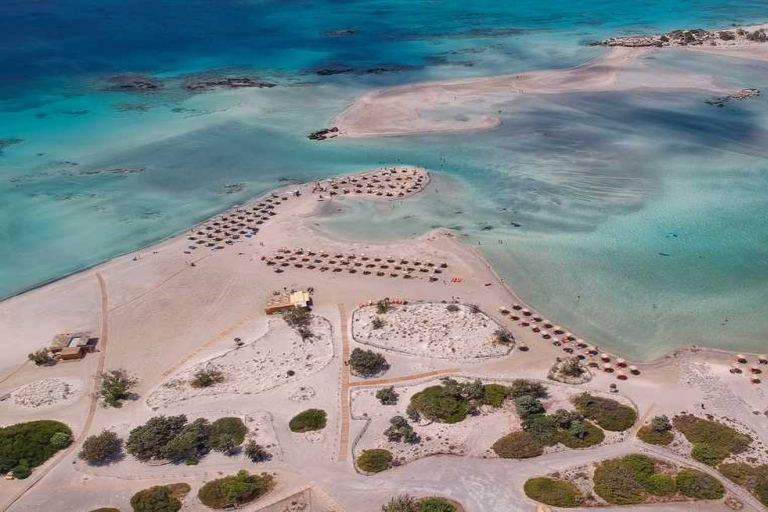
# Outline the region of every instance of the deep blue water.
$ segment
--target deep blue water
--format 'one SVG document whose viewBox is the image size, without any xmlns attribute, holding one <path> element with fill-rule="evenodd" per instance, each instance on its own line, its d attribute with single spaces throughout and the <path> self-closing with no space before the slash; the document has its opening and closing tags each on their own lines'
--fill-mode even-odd
<svg viewBox="0 0 768 512">
<path fill-rule="evenodd" d="M 423 165 L 452 177 L 460 185 L 453 200 L 420 200 L 418 222 L 407 221 L 395 209 L 371 227 L 366 205 L 358 205 L 349 216 L 329 221 L 329 227 L 352 237 L 409 235 L 437 226 L 455 227 L 487 254 L 524 298 L 579 334 L 638 357 L 653 357 L 677 345 L 693 343 L 756 350 L 768 334 L 760 309 L 768 297 L 768 224 L 763 221 L 768 194 L 768 103 L 765 98 L 717 109 L 706 105 L 700 92 L 672 95 L 644 92 L 562 95 L 514 102 L 504 109 L 504 125 L 496 131 L 472 134 L 311 143 L 305 134 L 324 125 L 358 95 L 374 87 L 431 79 L 488 75 L 575 65 L 602 52 L 585 43 L 611 35 L 768 20 L 764 1 L 689 0 L 508 2 L 398 1 L 74 1 L 64 2 L 17 0 L 0 5 L 0 140 L 0 280 L 1 298 L 171 235 L 210 215 L 279 184 L 282 177 L 305 180 L 399 162 Z M 763 87 L 768 81 L 768 64 L 670 51 L 649 63 L 660 73 L 673 69 L 718 76 L 736 86 Z M 252 75 L 277 84 L 276 88 L 191 94 L 183 88 L 184 81 L 201 73 Z M 103 87 L 111 75 L 140 73 L 164 82 L 164 90 L 151 93 L 108 92 Z M 349 73 L 320 77 L 319 69 L 352 69 Z M 240 193 L 225 194 L 226 184 L 242 184 Z"/>
</svg>

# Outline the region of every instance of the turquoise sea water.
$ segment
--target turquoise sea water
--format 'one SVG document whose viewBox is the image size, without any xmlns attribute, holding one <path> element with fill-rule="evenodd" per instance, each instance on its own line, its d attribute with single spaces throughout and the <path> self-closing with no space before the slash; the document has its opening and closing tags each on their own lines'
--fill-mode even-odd
<svg viewBox="0 0 768 512">
<path fill-rule="evenodd" d="M 764 313 L 768 292 L 768 148 L 768 102 L 765 97 L 714 109 L 699 92 L 670 95 L 640 91 L 605 94 L 575 94 L 517 101 L 503 109 L 504 125 L 496 131 L 472 134 L 310 142 L 305 134 L 323 126 L 359 94 L 380 86 L 431 79 L 498 74 L 574 65 L 601 53 L 583 43 L 608 35 L 763 21 L 767 18 L 763 1 L 651 0 L 644 2 L 518 2 L 292 1 L 28 2 L 6 2 L 0 14 L 0 139 L 6 140 L 0 160 L 0 298 L 125 252 L 135 250 L 281 183 L 280 178 L 305 180 L 399 162 L 423 165 L 443 174 L 439 191 L 381 212 L 378 221 L 370 222 L 372 205 L 351 204 L 349 212 L 326 221 L 325 228 L 347 238 L 384 240 L 444 226 L 456 228 L 488 256 L 524 299 L 582 336 L 635 357 L 652 358 L 687 343 L 760 351 L 768 337 Z M 671 51 L 659 54 L 651 64 L 660 73 L 672 69 L 713 74 L 736 86 L 768 87 L 768 64 Z M 180 84 L 195 73 L 255 75 L 277 84 L 274 88 L 189 94 Z M 110 75 L 139 72 L 164 81 L 165 89 L 152 93 L 109 92 L 102 89 Z M 317 75 L 319 69 L 353 70 L 332 76 Z M 354 34 L 332 38 L 329 31 L 354 30 Z M 229 184 L 242 184 L 241 192 L 226 194 Z"/>
</svg>

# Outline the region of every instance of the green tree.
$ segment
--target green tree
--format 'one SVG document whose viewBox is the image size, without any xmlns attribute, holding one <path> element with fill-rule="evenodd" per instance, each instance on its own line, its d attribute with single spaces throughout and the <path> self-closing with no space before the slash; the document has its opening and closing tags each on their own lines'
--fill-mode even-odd
<svg viewBox="0 0 768 512">
<path fill-rule="evenodd" d="M 363 377 L 371 377 L 376 375 L 389 369 L 389 365 L 384 356 L 371 350 L 363 350 L 359 348 L 355 348 L 350 355 L 349 363 L 354 373 Z"/>
<path fill-rule="evenodd" d="M 530 416 L 538 414 L 543 414 L 545 411 L 543 404 L 535 397 L 528 395 L 523 395 L 515 398 L 515 404 L 516 410 L 520 418 L 524 419 Z"/>
<path fill-rule="evenodd" d="M 122 401 L 130 398 L 132 389 L 138 384 L 138 380 L 130 375 L 123 369 L 115 369 L 101 375 L 102 381 L 100 391 L 100 395 L 104 403 L 108 406 L 118 408 L 122 406 Z"/>
<path fill-rule="evenodd" d="M 103 430 L 100 434 L 90 436 L 84 441 L 78 456 L 81 459 L 93 465 L 103 464 L 118 458 L 122 451 L 122 442 L 118 436 L 113 432 L 109 430 Z"/>
<path fill-rule="evenodd" d="M 152 418 L 143 425 L 131 430 L 126 446 L 127 452 L 143 462 L 155 459 L 163 459 L 167 456 L 166 446 L 178 436 L 180 435 L 187 423 L 186 415 L 166 416 L 161 415 Z"/>
</svg>

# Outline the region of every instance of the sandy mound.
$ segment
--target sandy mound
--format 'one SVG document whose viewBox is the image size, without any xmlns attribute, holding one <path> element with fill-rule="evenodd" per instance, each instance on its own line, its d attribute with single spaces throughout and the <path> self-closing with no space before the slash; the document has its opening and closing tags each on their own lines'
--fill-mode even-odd
<svg viewBox="0 0 768 512">
<path fill-rule="evenodd" d="M 164 405 L 189 399 L 200 396 L 213 396 L 221 394 L 256 394 L 289 383 L 301 380 L 325 367 L 333 359 L 333 349 L 330 323 L 323 317 L 314 317 L 311 328 L 316 336 L 310 340 L 305 341 L 280 318 L 270 320 L 269 330 L 263 337 L 248 345 L 235 349 L 191 367 L 155 390 L 147 399 L 148 406 L 155 409 Z M 224 373 L 224 381 L 205 388 L 193 388 L 189 382 L 198 370 L 214 368 Z"/>
<path fill-rule="evenodd" d="M 366 306 L 354 311 L 352 332 L 355 341 L 388 350 L 396 351 L 411 355 L 449 359 L 464 359 L 498 357 L 508 354 L 512 347 L 495 343 L 493 339 L 494 332 L 501 326 L 482 312 L 473 312 L 468 305 L 455 305 L 457 310 L 449 312 L 447 304 L 424 302 L 404 305 L 392 305 L 390 310 L 383 314 L 377 314 L 377 306 Z M 377 317 L 384 322 L 382 327 L 375 329 L 372 322 Z"/>
<path fill-rule="evenodd" d="M 9 403 L 15 406 L 26 408 L 32 408 L 47 407 L 70 401 L 79 393 L 79 381 L 63 380 L 55 378 L 49 378 L 30 383 L 14 390 L 6 396 Z"/>
</svg>

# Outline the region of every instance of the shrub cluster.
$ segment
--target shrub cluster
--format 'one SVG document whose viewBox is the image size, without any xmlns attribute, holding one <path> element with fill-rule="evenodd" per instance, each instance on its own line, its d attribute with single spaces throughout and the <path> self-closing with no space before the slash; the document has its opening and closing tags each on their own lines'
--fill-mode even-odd
<svg viewBox="0 0 768 512">
<path fill-rule="evenodd" d="M 84 441 L 78 456 L 81 459 L 92 465 L 101 465 L 115 460 L 119 458 L 122 452 L 122 441 L 113 431 L 105 430 L 99 434 L 90 436 Z"/>
<path fill-rule="evenodd" d="M 53 355 L 49 352 L 47 348 L 43 348 L 35 352 L 28 354 L 28 359 L 38 366 L 49 366 L 55 364 L 56 360 Z"/>
<path fill-rule="evenodd" d="M 583 496 L 575 486 L 568 482 L 556 479 L 544 477 L 538 477 L 527 480 L 524 486 L 524 492 L 530 498 L 539 502 L 556 507 L 569 508 L 578 506 L 583 501 Z"/>
<path fill-rule="evenodd" d="M 365 350 L 358 348 L 354 348 L 350 355 L 349 363 L 352 370 L 355 374 L 366 378 L 374 376 L 389 369 L 389 365 L 384 356 L 371 350 Z"/>
<path fill-rule="evenodd" d="M 391 466 L 393 458 L 392 454 L 390 451 L 383 449 L 371 449 L 363 451 L 357 460 L 357 466 L 362 470 L 368 473 L 377 473 L 386 470 Z"/>
<path fill-rule="evenodd" d="M 291 419 L 289 423 L 289 427 L 292 432 L 300 433 L 325 429 L 327 421 L 327 415 L 325 411 L 320 409 L 308 409 L 298 414 Z"/>
<path fill-rule="evenodd" d="M 274 485 L 274 478 L 271 474 L 263 473 L 259 475 L 251 474 L 244 470 L 240 470 L 237 474 L 208 482 L 199 490 L 198 497 L 203 504 L 214 509 L 221 509 L 239 506 L 254 501 L 271 490 Z"/>
<path fill-rule="evenodd" d="M 537 441 L 534 437 L 524 431 L 515 431 L 504 436 L 495 442 L 492 446 L 493 451 L 501 458 L 516 459 L 524 459 L 538 456 L 543 454 L 543 445 Z"/>
<path fill-rule="evenodd" d="M 701 418 L 688 414 L 676 416 L 673 420 L 674 427 L 684 435 L 693 445 L 691 454 L 694 459 L 711 466 L 716 466 L 732 454 L 737 454 L 745 451 L 753 440 L 750 436 L 738 432 L 732 428 L 718 422 Z"/>
<path fill-rule="evenodd" d="M 390 426 L 383 432 L 389 442 L 404 442 L 412 444 L 419 443 L 421 439 L 416 433 L 413 428 L 403 416 L 395 416 L 390 419 Z"/>
<path fill-rule="evenodd" d="M 650 424 L 646 425 L 638 430 L 637 437 L 645 443 L 657 445 L 669 445 L 675 437 L 672 431 L 672 425 L 667 416 L 658 416 L 653 418 Z"/>
<path fill-rule="evenodd" d="M 271 455 L 260 445 L 253 440 L 250 440 L 244 444 L 243 450 L 244 454 L 253 462 L 263 462 L 267 461 L 271 459 Z"/>
<path fill-rule="evenodd" d="M 496 384 L 483 385 L 479 379 L 472 381 L 462 382 L 449 378 L 444 378 L 441 385 L 431 386 L 412 396 L 407 412 L 411 420 L 418 421 L 422 416 L 433 421 L 448 423 L 456 423 L 464 420 L 468 414 L 477 414 L 479 405 L 489 405 L 499 408 L 510 394 L 509 388 Z"/>
<path fill-rule="evenodd" d="M 596 422 L 601 427 L 606 430 L 613 431 L 623 431 L 628 429 L 635 423 L 637 416 L 635 409 L 611 399 L 601 397 L 597 397 L 585 392 L 575 398 L 573 402 L 577 410 L 585 417 Z"/>
<path fill-rule="evenodd" d="M 154 486 L 150 488 L 142 490 L 133 495 L 130 501 L 131 506 L 134 512 L 177 512 L 182 506 L 181 500 L 188 494 L 191 488 L 187 483 L 178 483 L 160 486 Z"/>
<path fill-rule="evenodd" d="M 0 429 L 0 473 L 6 473 L 11 472 L 15 478 L 22 479 L 27 478 L 34 468 L 42 464 L 58 451 L 71 443 L 72 433 L 68 426 L 58 421 L 44 420 L 39 420 L 11 425 Z"/>
<path fill-rule="evenodd" d="M 128 452 L 140 461 L 159 460 L 168 460 L 175 463 L 184 461 L 188 464 L 195 464 L 211 450 L 231 454 L 235 448 L 243 443 L 248 429 L 239 418 L 231 417 L 220 418 L 212 423 L 202 417 L 188 424 L 186 415 L 178 416 L 157 416 L 152 418 L 143 425 L 135 428 L 130 432 L 126 447 Z"/>
<path fill-rule="evenodd" d="M 599 464 L 594 473 L 594 487 L 596 494 L 609 503 L 617 505 L 629 505 L 647 502 L 654 496 L 670 497 L 679 494 L 696 499 L 718 499 L 724 496 L 724 488 L 718 480 L 702 472 L 691 469 L 683 469 L 674 476 L 657 472 L 656 467 L 657 461 L 644 455 L 632 454 L 619 459 L 610 460 Z"/>
<path fill-rule="evenodd" d="M 295 330 L 296 330 L 303 340 L 311 339 L 314 335 L 310 328 L 312 317 L 311 313 L 305 308 L 294 307 L 283 313 L 283 318 L 288 325 Z"/>
<path fill-rule="evenodd" d="M 386 505 L 382 506 L 382 512 L 454 512 L 457 510 L 456 506 L 444 498 L 434 496 L 418 499 L 406 494 L 392 498 Z"/>
</svg>

